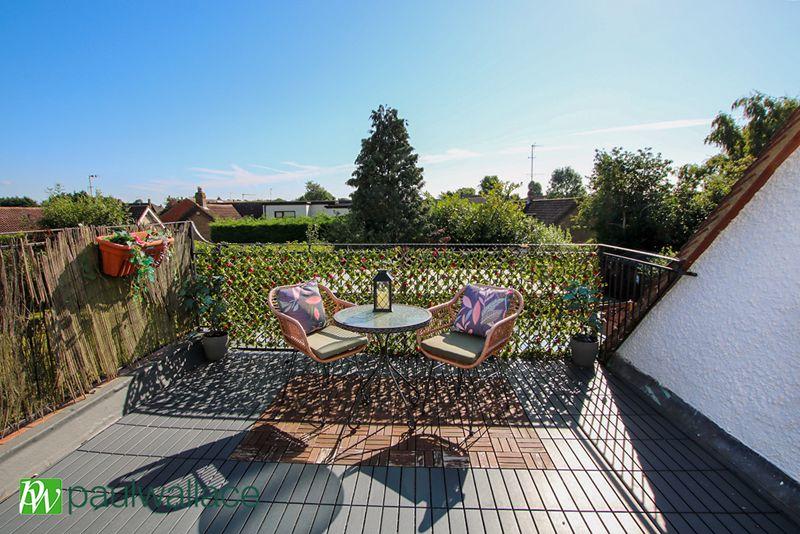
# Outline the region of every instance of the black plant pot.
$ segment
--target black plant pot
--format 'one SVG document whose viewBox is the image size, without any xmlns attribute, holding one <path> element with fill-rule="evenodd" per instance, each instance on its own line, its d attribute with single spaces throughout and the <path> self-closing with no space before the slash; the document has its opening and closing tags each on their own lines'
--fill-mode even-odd
<svg viewBox="0 0 800 534">
<path fill-rule="evenodd" d="M 572 357 L 572 361 L 577 365 L 583 367 L 590 367 L 594 365 L 599 350 L 597 338 L 592 339 L 585 336 L 573 336 L 570 341 L 570 346 Z"/>
<path fill-rule="evenodd" d="M 202 340 L 202 344 L 205 354 L 206 359 L 210 361 L 217 361 L 222 359 L 227 354 L 228 346 L 228 332 L 208 332 L 203 334 Z"/>
</svg>

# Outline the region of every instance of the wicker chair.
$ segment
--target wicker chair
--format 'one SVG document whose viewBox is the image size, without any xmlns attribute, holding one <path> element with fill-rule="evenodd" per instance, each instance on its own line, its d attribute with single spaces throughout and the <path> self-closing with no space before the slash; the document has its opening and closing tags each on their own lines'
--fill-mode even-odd
<svg viewBox="0 0 800 534">
<path fill-rule="evenodd" d="M 363 351 L 368 346 L 368 338 L 362 335 L 349 332 L 331 324 L 333 315 L 342 309 L 351 307 L 356 305 L 336 297 L 330 289 L 320 284 L 319 289 L 323 300 L 327 318 L 326 326 L 318 331 L 307 334 L 297 320 L 281 312 L 277 300 L 277 294 L 279 290 L 296 286 L 301 284 L 278 286 L 270 291 L 268 299 L 270 309 L 277 316 L 285 341 L 292 347 L 320 364 L 328 364 Z"/>
<path fill-rule="evenodd" d="M 450 366 L 458 369 L 458 381 L 455 393 L 460 394 L 464 381 L 465 373 L 473 382 L 478 367 L 490 357 L 495 355 L 496 372 L 491 375 L 500 374 L 505 378 L 505 373 L 498 354 L 505 348 L 511 338 L 516 321 L 524 306 L 524 300 L 520 292 L 514 289 L 489 286 L 495 289 L 509 290 L 511 294 L 511 301 L 505 316 L 491 327 L 484 338 L 460 332 L 451 331 L 461 304 L 462 297 L 466 287 L 462 289 L 448 302 L 429 308 L 433 320 L 426 327 L 417 331 L 417 349 L 431 361 L 425 395 L 427 398 L 435 369 L 444 366 Z M 474 392 L 470 391 L 466 409 L 470 410 L 469 405 L 474 402 Z M 470 421 L 470 435 L 473 427 Z"/>
</svg>

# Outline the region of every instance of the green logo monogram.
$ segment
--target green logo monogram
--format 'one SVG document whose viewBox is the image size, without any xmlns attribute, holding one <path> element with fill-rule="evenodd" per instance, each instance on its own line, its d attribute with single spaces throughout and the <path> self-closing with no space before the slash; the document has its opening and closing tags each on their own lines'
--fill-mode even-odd
<svg viewBox="0 0 800 534">
<path fill-rule="evenodd" d="M 62 480 L 58 478 L 28 478 L 24 479 L 20 479 L 20 493 L 19 513 L 25 515 L 54 515 L 61 514 L 62 510 Z"/>
</svg>

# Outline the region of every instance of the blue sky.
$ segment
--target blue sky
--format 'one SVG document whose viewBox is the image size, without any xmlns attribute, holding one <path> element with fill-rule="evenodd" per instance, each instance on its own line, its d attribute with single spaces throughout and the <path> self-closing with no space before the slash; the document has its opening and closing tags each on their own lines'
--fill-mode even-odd
<svg viewBox="0 0 800 534">
<path fill-rule="evenodd" d="M 800 2 L 785 0 L 734 1 L 460 2 L 76 2 L 5 2 L 0 9 L 0 196 L 22 194 L 41 199 L 56 181 L 71 189 L 85 189 L 89 173 L 99 175 L 98 188 L 124 199 L 189 195 L 201 184 L 211 197 L 297 197 L 308 179 L 317 180 L 340 197 L 351 192 L 345 183 L 369 125 L 369 112 L 380 104 L 394 105 L 409 122 L 411 139 L 425 166 L 426 189 L 434 193 L 477 183 L 485 173 L 527 182 L 529 144 L 537 142 L 536 179 L 545 183 L 552 169 L 568 164 L 588 175 L 595 148 L 650 146 L 678 163 L 703 160 L 715 151 L 702 143 L 711 118 L 738 97 L 757 89 L 773 95 L 800 95 Z"/>
</svg>

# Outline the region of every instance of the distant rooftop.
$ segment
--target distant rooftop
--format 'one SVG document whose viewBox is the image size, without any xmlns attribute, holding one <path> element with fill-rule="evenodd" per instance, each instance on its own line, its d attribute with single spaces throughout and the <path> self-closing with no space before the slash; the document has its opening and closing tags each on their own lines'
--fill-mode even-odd
<svg viewBox="0 0 800 534">
<path fill-rule="evenodd" d="M 576 198 L 558 198 L 552 199 L 548 198 L 532 199 L 526 203 L 525 209 L 525 213 L 534 217 L 548 225 L 557 225 L 565 221 L 577 209 L 578 203 Z"/>
<path fill-rule="evenodd" d="M 43 211 L 41 207 L 0 207 L 0 233 L 36 230 L 40 229 L 40 222 L 43 216 Z"/>
</svg>

